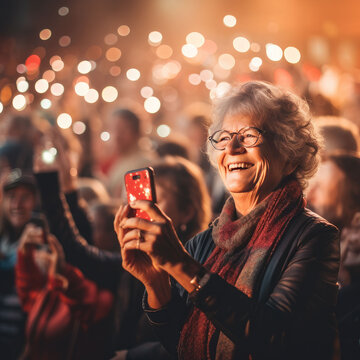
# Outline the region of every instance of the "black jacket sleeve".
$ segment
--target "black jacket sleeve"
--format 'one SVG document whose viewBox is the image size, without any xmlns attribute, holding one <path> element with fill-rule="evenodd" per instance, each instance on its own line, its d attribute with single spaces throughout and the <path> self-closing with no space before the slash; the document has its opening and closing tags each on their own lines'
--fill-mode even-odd
<svg viewBox="0 0 360 360">
<path fill-rule="evenodd" d="M 36 174 L 36 178 L 40 195 L 43 210 L 49 223 L 50 230 L 58 239 L 63 246 L 67 261 L 81 270 L 85 276 L 97 283 L 100 287 L 109 289 L 115 291 L 117 284 L 119 274 L 122 270 L 120 254 L 116 254 L 101 250 L 88 244 L 80 235 L 74 223 L 66 201 L 60 190 L 57 172 L 48 172 L 46 173 L 40 173 Z"/>
<path fill-rule="evenodd" d="M 81 236 L 86 240 L 88 244 L 93 244 L 92 231 L 91 225 L 87 215 L 84 207 L 80 203 L 78 196 L 78 191 L 72 191 L 65 193 L 65 197 L 70 211 L 76 226 Z"/>
<path fill-rule="evenodd" d="M 305 347 L 314 359 L 320 354 L 324 358 L 330 358 L 321 352 L 332 343 L 336 332 L 333 311 L 336 302 L 337 288 L 336 284 L 339 262 L 339 245 L 337 229 L 329 224 L 322 221 L 314 220 L 307 228 L 289 259 L 280 271 L 276 274 L 277 278 L 276 284 L 265 302 L 259 302 L 250 298 L 216 274 L 211 274 L 206 282 L 198 292 L 193 293 L 189 297 L 193 304 L 205 313 L 215 326 L 240 347 L 246 346 L 249 352 L 260 357 L 267 354 L 281 358 L 284 353 L 304 352 Z M 174 338 L 167 346 L 175 343 L 185 318 L 183 317 L 176 326 L 169 320 L 170 327 L 162 337 L 166 339 L 172 331 Z M 197 249 L 204 246 L 196 236 L 193 240 L 198 246 L 188 246 L 188 249 Z M 153 313 L 148 313 L 150 320 L 156 324 L 161 318 L 158 313 L 156 318 Z M 172 302 L 167 307 L 174 307 L 176 303 Z M 161 327 L 166 330 L 166 326 L 162 322 Z"/>
</svg>

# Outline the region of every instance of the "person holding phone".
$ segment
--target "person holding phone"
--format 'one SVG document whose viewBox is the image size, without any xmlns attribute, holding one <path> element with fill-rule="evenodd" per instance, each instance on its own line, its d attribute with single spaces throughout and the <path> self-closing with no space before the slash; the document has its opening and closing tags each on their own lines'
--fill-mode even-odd
<svg viewBox="0 0 360 360">
<path fill-rule="evenodd" d="M 34 177 L 26 173 L 19 169 L 14 169 L 6 175 L 1 184 L 2 190 L 0 225 L 0 353 L 2 358 L 11 360 L 17 359 L 22 349 L 24 340 L 23 334 L 26 315 L 21 308 L 20 301 L 15 286 L 15 266 L 17 259 L 17 250 L 19 245 L 20 239 L 26 225 L 29 221 L 37 204 L 37 191 Z"/>
<path fill-rule="evenodd" d="M 333 359 L 337 333 L 334 309 L 338 289 L 336 284 L 339 265 L 339 244 L 338 229 L 306 208 L 303 193 L 307 180 L 315 173 L 318 163 L 319 141 L 312 124 L 307 104 L 294 94 L 267 83 L 254 81 L 242 84 L 216 103 L 214 122 L 210 128 L 208 152 L 210 159 L 217 167 L 224 184 L 231 195 L 226 202 L 220 215 L 208 229 L 193 238 L 184 246 L 178 238 L 171 220 L 153 201 L 137 200 L 118 210 L 114 225 L 120 244 L 124 268 L 141 281 L 146 289 L 143 304 L 146 314 L 165 347 L 181 359 Z M 140 209 L 147 212 L 151 220 L 129 216 L 134 209 Z"/>
<path fill-rule="evenodd" d="M 16 285 L 23 309 L 28 315 L 26 326 L 26 345 L 21 359 L 97 359 L 105 358 L 107 341 L 101 336 L 104 331 L 104 325 L 100 322 L 109 314 L 112 309 L 114 297 L 110 291 L 98 288 L 95 283 L 85 278 L 80 270 L 66 263 L 63 248 L 54 235 L 45 232 L 44 228 L 30 222 L 25 228 L 21 237 L 18 252 L 18 260 L 16 266 Z"/>
</svg>

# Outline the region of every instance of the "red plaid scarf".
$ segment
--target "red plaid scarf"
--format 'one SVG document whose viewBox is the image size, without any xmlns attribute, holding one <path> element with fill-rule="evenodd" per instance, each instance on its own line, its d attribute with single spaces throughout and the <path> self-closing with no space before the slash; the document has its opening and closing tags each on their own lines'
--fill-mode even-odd
<svg viewBox="0 0 360 360">
<path fill-rule="evenodd" d="M 229 283 L 235 286 L 249 297 L 254 299 L 264 271 L 275 249 L 289 222 L 304 206 L 304 201 L 300 184 L 295 180 L 287 180 L 283 185 L 274 191 L 250 213 L 240 218 L 236 218 L 236 210 L 233 198 L 228 199 L 218 219 L 215 223 L 212 234 L 216 247 L 204 265 L 208 270 L 219 275 Z M 194 359 L 213 359 L 215 354 L 211 354 L 210 343 L 214 341 L 213 337 L 218 335 L 216 350 L 216 359 L 234 359 L 235 345 L 222 333 L 217 332 L 215 327 L 202 311 L 194 307 L 182 330 L 178 347 L 179 359 L 189 360 Z"/>
</svg>

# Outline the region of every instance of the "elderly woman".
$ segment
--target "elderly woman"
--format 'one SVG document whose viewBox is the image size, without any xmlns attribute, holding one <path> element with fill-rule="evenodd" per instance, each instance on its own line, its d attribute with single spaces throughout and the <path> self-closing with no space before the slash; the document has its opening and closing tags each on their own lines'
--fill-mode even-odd
<svg viewBox="0 0 360 360">
<path fill-rule="evenodd" d="M 305 208 L 303 192 L 307 179 L 315 172 L 318 162 L 318 142 L 311 122 L 307 105 L 295 95 L 264 82 L 247 82 L 217 104 L 214 123 L 210 129 L 209 157 L 216 165 L 224 183 L 231 195 L 219 216 L 208 229 L 194 237 L 184 247 L 176 236 L 171 219 L 154 204 L 146 201 L 136 201 L 119 210 L 115 222 L 122 253 L 123 266 L 145 284 L 144 308 L 149 319 L 167 348 L 177 350 L 179 359 L 331 359 L 337 332 L 333 309 L 336 301 L 337 289 L 336 283 L 339 263 L 339 249 L 338 232 L 335 227 Z M 128 216 L 130 207 L 147 211 L 153 221 Z"/>
</svg>

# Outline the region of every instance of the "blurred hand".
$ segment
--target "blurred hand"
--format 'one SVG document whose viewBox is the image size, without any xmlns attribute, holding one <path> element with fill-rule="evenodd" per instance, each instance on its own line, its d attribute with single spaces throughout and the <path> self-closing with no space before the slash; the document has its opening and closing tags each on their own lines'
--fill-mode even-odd
<svg viewBox="0 0 360 360">
<path fill-rule="evenodd" d="M 42 228 L 30 223 L 26 225 L 20 238 L 19 245 L 19 250 L 25 253 L 31 248 L 35 248 L 38 246 L 44 245 L 44 231 Z"/>
<path fill-rule="evenodd" d="M 61 274 L 64 272 L 66 264 L 64 251 L 61 245 L 55 236 L 49 233 L 48 237 L 48 241 L 50 252 L 50 258 L 49 275 Z"/>
</svg>

